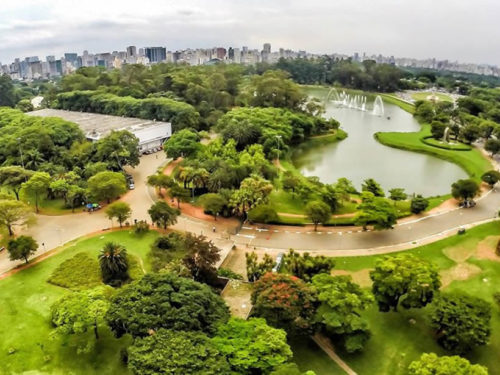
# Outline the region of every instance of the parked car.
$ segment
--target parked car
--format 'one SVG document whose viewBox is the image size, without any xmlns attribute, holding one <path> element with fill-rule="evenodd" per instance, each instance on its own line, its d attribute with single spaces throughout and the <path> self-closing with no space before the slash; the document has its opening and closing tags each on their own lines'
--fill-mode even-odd
<svg viewBox="0 0 500 375">
<path fill-rule="evenodd" d="M 135 188 L 134 182 L 130 182 L 129 184 L 129 188 L 130 190 L 134 190 Z"/>
</svg>

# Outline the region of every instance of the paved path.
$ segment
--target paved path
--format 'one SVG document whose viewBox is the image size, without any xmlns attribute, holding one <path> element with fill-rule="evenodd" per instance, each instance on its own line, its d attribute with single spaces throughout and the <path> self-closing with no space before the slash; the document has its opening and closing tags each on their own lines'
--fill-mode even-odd
<svg viewBox="0 0 500 375">
<path fill-rule="evenodd" d="M 322 335 L 317 334 L 311 337 L 319 347 L 339 366 L 343 371 L 349 375 L 357 375 L 357 373 L 345 362 L 337 355 L 330 341 Z"/>
<path fill-rule="evenodd" d="M 362 231 L 357 227 L 319 228 L 317 233 L 306 227 L 273 227 L 269 229 L 245 225 L 237 235 L 229 237 L 223 224 L 212 221 L 208 222 L 182 215 L 174 227 L 176 229 L 205 235 L 227 251 L 234 243 L 251 248 L 281 250 L 290 248 L 325 253 L 332 256 L 351 256 L 386 253 L 414 247 L 455 233 L 459 227 L 470 226 L 493 219 L 500 208 L 500 190 L 493 190 L 479 199 L 476 207 L 468 209 L 457 209 L 411 221 L 402 222 L 393 229 L 384 231 Z M 102 210 L 97 212 L 58 216 L 37 215 L 38 223 L 22 232 L 33 236 L 40 243 L 39 255 L 86 234 L 110 228 L 112 224 Z M 164 152 L 142 156 L 140 165 L 129 172 L 134 176 L 136 188 L 123 196 L 122 200 L 128 202 L 131 206 L 133 214 L 132 219 L 150 220 L 147 211 L 156 198 L 154 190 L 146 185 L 146 178 L 167 162 Z M 0 253 L 0 275 L 19 264 L 8 260 L 8 255 L 6 251 Z M 213 234 L 212 229 L 215 224 L 217 231 Z"/>
</svg>

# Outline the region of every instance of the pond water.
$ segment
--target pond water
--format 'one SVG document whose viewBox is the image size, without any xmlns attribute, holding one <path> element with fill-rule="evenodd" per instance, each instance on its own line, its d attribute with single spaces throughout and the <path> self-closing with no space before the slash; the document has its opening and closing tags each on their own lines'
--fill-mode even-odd
<svg viewBox="0 0 500 375">
<path fill-rule="evenodd" d="M 404 188 L 408 194 L 415 193 L 427 196 L 435 196 L 449 193 L 451 184 L 459 179 L 467 178 L 466 172 L 456 165 L 441 159 L 429 155 L 396 149 L 382 145 L 375 140 L 373 134 L 377 132 L 414 132 L 420 129 L 419 123 L 407 112 L 394 105 L 384 102 L 385 116 L 377 116 L 372 114 L 371 110 L 375 98 L 368 96 L 366 104 L 367 111 L 362 111 L 350 108 L 340 107 L 332 102 L 326 103 L 326 117 L 332 117 L 338 120 L 348 136 L 345 140 L 320 146 L 312 146 L 305 143 L 299 146 L 294 152 L 293 158 L 295 166 L 306 176 L 318 176 L 323 183 L 332 183 L 341 177 L 345 177 L 352 181 L 359 190 L 364 179 L 373 178 L 386 190 L 393 188 Z M 308 89 L 309 95 L 324 100 L 330 90 L 322 88 Z"/>
</svg>

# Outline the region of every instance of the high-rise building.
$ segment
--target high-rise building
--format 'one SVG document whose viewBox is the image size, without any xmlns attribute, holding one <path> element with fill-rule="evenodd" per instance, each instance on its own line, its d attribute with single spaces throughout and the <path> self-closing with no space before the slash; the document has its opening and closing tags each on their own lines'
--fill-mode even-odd
<svg viewBox="0 0 500 375">
<path fill-rule="evenodd" d="M 65 61 L 68 62 L 75 67 L 76 67 L 77 63 L 78 57 L 77 53 L 65 53 L 64 56 Z"/>
<path fill-rule="evenodd" d="M 220 47 L 216 49 L 216 57 L 221 60 L 224 60 L 226 55 L 226 49 Z"/>
<path fill-rule="evenodd" d="M 166 60 L 166 48 L 164 47 L 146 47 L 145 50 L 145 55 L 149 60 L 150 63 L 156 63 L 161 62 Z"/>
<path fill-rule="evenodd" d="M 268 53 L 269 55 L 271 52 L 271 44 L 269 43 L 265 43 L 263 46 L 263 51 Z"/>
<path fill-rule="evenodd" d="M 136 57 L 137 55 L 137 51 L 136 46 L 130 46 L 126 48 L 127 57 Z"/>
</svg>

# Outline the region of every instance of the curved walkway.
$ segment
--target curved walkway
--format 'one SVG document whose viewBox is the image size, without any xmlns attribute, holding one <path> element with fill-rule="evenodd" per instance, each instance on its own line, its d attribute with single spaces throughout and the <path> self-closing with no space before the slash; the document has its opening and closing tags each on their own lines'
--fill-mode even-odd
<svg viewBox="0 0 500 375">
<path fill-rule="evenodd" d="M 414 220 L 400 222 L 394 229 L 376 232 L 372 231 L 362 231 L 358 228 L 348 227 L 320 227 L 317 233 L 306 227 L 293 227 L 287 226 L 273 227 L 243 226 L 237 235 L 233 235 L 235 228 L 234 223 L 206 221 L 182 215 L 174 227 L 176 229 L 205 235 L 212 240 L 224 241 L 258 249 L 278 251 L 291 248 L 326 254 L 333 256 L 351 256 L 386 253 L 414 247 L 455 233 L 459 227 L 474 225 L 494 219 L 500 206 L 500 191 L 494 189 L 479 200 L 476 207 L 468 209 L 455 209 Z M 32 236 L 38 241 L 40 248 L 36 255 L 41 255 L 70 241 L 90 233 L 109 229 L 114 225 L 105 217 L 104 209 L 91 214 L 87 213 L 59 216 L 49 216 L 37 215 L 38 222 L 21 232 Z M 146 183 L 147 176 L 155 173 L 167 161 L 163 152 L 142 156 L 140 165 L 129 172 L 134 176 L 136 189 L 124 195 L 122 199 L 131 205 L 133 216 L 131 220 L 150 220 L 147 211 L 156 198 L 154 192 Z M 9 261 L 7 251 L 0 253 L 0 275 L 22 263 Z M 215 225 L 216 232 L 211 231 Z"/>
</svg>

